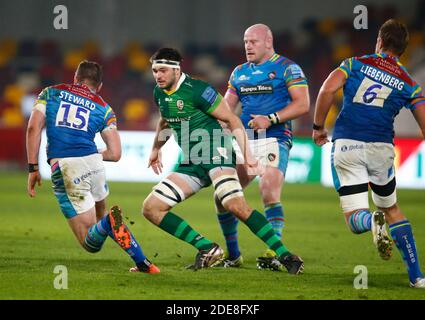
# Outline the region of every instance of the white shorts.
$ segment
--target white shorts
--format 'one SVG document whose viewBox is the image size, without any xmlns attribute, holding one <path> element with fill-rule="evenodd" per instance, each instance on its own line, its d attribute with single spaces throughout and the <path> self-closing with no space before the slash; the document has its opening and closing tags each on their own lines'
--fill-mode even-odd
<svg viewBox="0 0 425 320">
<path fill-rule="evenodd" d="M 249 140 L 250 147 L 253 154 L 262 166 L 264 167 L 268 166 L 277 168 L 285 175 L 288 163 L 289 153 L 289 147 L 285 143 L 280 141 L 276 138 L 267 138 L 263 139 Z M 240 149 L 236 141 L 234 139 L 233 146 L 236 154 L 237 164 L 244 163 L 244 158 Z"/>
<path fill-rule="evenodd" d="M 337 139 L 333 145 L 331 159 L 332 172 L 335 189 L 339 192 L 341 199 L 341 204 L 345 212 L 363 208 L 368 208 L 368 185 L 372 186 L 372 194 L 375 204 L 380 207 L 389 207 L 395 203 L 395 177 L 394 162 L 395 154 L 393 145 L 389 143 L 373 142 L 365 142 L 347 139 Z"/>
<path fill-rule="evenodd" d="M 104 199 L 108 196 L 109 192 L 108 186 L 106 182 L 105 171 L 101 154 L 92 154 L 92 155 L 81 157 L 60 158 L 59 161 L 52 165 L 52 172 L 51 176 L 55 195 L 59 202 L 62 211 L 66 218 L 71 218 L 79 214 L 87 211 L 95 206 L 95 203 Z"/>
</svg>

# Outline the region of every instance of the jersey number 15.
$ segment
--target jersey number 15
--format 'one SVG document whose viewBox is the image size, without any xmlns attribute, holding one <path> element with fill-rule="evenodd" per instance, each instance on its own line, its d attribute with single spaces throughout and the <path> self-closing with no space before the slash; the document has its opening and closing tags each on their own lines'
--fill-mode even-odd
<svg viewBox="0 0 425 320">
<path fill-rule="evenodd" d="M 70 103 L 61 102 L 56 118 L 56 126 L 66 127 L 71 129 L 87 131 L 88 123 L 90 112 L 90 110 Z"/>
</svg>

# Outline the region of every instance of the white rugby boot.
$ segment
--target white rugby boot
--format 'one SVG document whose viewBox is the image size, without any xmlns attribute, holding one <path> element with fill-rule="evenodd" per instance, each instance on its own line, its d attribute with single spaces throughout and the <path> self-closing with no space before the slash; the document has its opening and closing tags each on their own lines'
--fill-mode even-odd
<svg viewBox="0 0 425 320">
<path fill-rule="evenodd" d="M 376 211 L 372 213 L 371 228 L 372 226 L 373 241 L 378 250 L 380 257 L 384 260 L 388 260 L 392 257 L 393 242 L 388 234 L 387 230 L 387 226 L 384 213 L 381 211 Z"/>
</svg>

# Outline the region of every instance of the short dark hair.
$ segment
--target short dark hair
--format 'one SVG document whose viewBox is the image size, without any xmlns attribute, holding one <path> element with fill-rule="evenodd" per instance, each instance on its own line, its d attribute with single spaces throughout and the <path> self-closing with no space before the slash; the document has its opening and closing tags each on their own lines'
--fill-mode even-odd
<svg viewBox="0 0 425 320">
<path fill-rule="evenodd" d="M 161 48 L 158 50 L 151 56 L 150 61 L 152 64 L 153 60 L 158 60 L 162 59 L 174 61 L 181 62 L 183 61 L 182 57 L 178 50 L 173 48 Z"/>
<path fill-rule="evenodd" d="M 379 31 L 378 35 L 382 42 L 383 49 L 391 52 L 399 56 L 403 54 L 407 46 L 409 39 L 409 33 L 407 29 L 406 25 L 394 19 L 389 19 L 382 25 Z"/>
<path fill-rule="evenodd" d="M 76 77 L 78 81 L 82 81 L 85 80 L 89 82 L 89 84 L 90 84 L 96 87 L 100 85 L 102 82 L 103 71 L 101 66 L 96 62 L 92 61 L 83 60 L 79 65 L 77 68 L 76 73 Z"/>
</svg>

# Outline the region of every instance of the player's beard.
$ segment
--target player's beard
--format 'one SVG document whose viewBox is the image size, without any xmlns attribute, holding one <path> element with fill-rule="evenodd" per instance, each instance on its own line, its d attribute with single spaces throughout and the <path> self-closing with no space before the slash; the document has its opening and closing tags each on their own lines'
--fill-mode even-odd
<svg viewBox="0 0 425 320">
<path fill-rule="evenodd" d="M 176 76 L 173 72 L 172 77 L 169 82 L 167 82 L 165 86 L 160 89 L 162 89 L 168 91 L 173 87 L 176 81 Z"/>
</svg>

